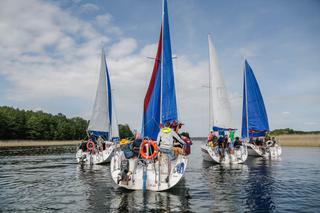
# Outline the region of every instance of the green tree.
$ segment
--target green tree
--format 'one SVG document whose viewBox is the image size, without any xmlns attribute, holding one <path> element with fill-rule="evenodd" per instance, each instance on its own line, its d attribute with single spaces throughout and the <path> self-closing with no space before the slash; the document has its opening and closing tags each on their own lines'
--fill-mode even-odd
<svg viewBox="0 0 320 213">
<path fill-rule="evenodd" d="M 119 134 L 120 138 L 132 138 L 134 136 L 128 124 L 119 124 Z"/>
</svg>

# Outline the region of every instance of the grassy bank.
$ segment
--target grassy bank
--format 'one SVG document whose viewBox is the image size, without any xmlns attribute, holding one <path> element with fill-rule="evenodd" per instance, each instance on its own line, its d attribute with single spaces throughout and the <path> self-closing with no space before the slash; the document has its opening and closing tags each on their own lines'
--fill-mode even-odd
<svg viewBox="0 0 320 213">
<path fill-rule="evenodd" d="M 301 135 L 282 135 L 275 137 L 281 142 L 279 143 L 283 146 L 295 146 L 314 147 L 320 147 L 320 134 L 305 134 Z"/>
<path fill-rule="evenodd" d="M 79 140 L 61 141 L 52 141 L 38 140 L 40 141 L 32 140 L 1 140 L 0 143 L 0 148 L 3 147 L 31 147 L 46 146 L 73 145 L 79 144 L 80 142 Z"/>
</svg>

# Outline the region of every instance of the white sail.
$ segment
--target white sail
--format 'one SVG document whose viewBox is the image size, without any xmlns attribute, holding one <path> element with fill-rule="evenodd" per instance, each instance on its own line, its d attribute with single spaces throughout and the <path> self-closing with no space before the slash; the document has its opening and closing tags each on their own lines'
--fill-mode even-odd
<svg viewBox="0 0 320 213">
<path fill-rule="evenodd" d="M 232 113 L 227 91 L 222 73 L 220 71 L 218 66 L 216 53 L 210 34 L 208 35 L 209 51 L 209 69 L 210 77 L 209 81 L 210 89 L 210 95 L 209 99 L 210 103 L 210 130 L 213 126 L 223 128 L 234 128 L 232 120 Z"/>
<path fill-rule="evenodd" d="M 110 128 L 109 108 L 108 95 L 112 91 L 108 92 L 107 79 L 107 68 L 104 51 L 102 49 L 101 62 L 100 71 L 97 90 L 92 112 L 92 113 L 89 124 L 88 129 L 90 131 L 109 132 Z"/>
</svg>

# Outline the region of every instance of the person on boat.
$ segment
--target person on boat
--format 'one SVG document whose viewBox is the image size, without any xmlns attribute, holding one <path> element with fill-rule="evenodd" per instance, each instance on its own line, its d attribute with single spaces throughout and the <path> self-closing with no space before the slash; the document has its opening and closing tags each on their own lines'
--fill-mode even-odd
<svg viewBox="0 0 320 213">
<path fill-rule="evenodd" d="M 224 135 L 223 140 L 224 140 L 223 145 L 224 143 L 224 148 L 227 152 L 228 150 L 228 142 L 229 140 L 228 135 Z"/>
<path fill-rule="evenodd" d="M 99 151 L 103 151 L 105 147 L 105 144 L 103 139 L 100 135 L 97 140 L 97 146 Z"/>
<path fill-rule="evenodd" d="M 228 139 L 227 145 L 228 151 L 230 154 L 234 154 L 234 140 L 231 140 L 230 136 Z"/>
<path fill-rule="evenodd" d="M 240 137 L 236 137 L 235 140 L 234 145 L 236 149 L 239 149 L 242 144 L 242 143 L 239 138 Z"/>
<path fill-rule="evenodd" d="M 276 139 L 274 138 L 276 137 L 272 137 L 272 139 L 271 139 L 273 142 L 272 146 L 274 147 L 277 143 Z"/>
<path fill-rule="evenodd" d="M 219 155 L 220 155 L 220 159 L 221 161 L 224 157 L 224 139 L 220 134 L 220 136 L 217 141 L 218 145 Z"/>
<path fill-rule="evenodd" d="M 249 143 L 255 145 L 255 142 L 253 138 L 251 137 L 250 136 Z"/>
<path fill-rule="evenodd" d="M 173 146 L 172 150 L 173 150 L 175 156 L 180 154 L 184 154 L 184 151 L 182 146 L 176 138 L 173 138 L 174 142 L 173 140 Z M 183 124 L 184 123 L 180 123 L 176 121 L 173 121 L 170 125 L 170 126 L 179 137 L 180 139 L 181 137 L 180 133 L 179 135 L 179 130 L 180 130 Z"/>
<path fill-rule="evenodd" d="M 207 138 L 208 142 L 213 141 L 213 139 L 214 135 L 212 129 L 209 133 Z"/>
<path fill-rule="evenodd" d="M 234 137 L 235 131 L 233 129 L 229 129 L 228 144 L 229 153 L 232 154 L 233 154 L 234 150 Z"/>
<path fill-rule="evenodd" d="M 134 135 L 135 139 L 142 139 L 141 136 L 141 134 L 139 133 L 140 132 L 135 129 L 134 130 Z"/>
<path fill-rule="evenodd" d="M 173 156 L 172 151 L 174 138 L 182 144 L 185 145 L 185 142 L 181 139 L 177 133 L 170 128 L 170 123 L 168 122 L 166 122 L 164 127 L 160 129 L 160 131 L 157 137 L 157 143 L 159 147 L 159 152 L 163 154 L 166 154 L 168 158 L 168 175 L 166 179 L 167 183 L 169 180 L 169 179 L 171 168 L 171 161 L 173 158 Z"/>
</svg>

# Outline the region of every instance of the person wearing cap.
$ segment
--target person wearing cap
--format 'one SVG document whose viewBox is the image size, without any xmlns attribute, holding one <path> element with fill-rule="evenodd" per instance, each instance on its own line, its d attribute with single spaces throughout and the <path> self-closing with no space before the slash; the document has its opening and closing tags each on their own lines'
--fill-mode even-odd
<svg viewBox="0 0 320 213">
<path fill-rule="evenodd" d="M 164 127 L 160 129 L 160 131 L 157 138 L 157 143 L 159 147 L 159 152 L 167 155 L 168 159 L 168 176 L 166 180 L 168 182 L 171 169 L 171 162 L 169 162 L 173 159 L 172 150 L 173 146 L 174 138 L 178 141 L 184 145 L 185 143 L 176 132 L 171 129 L 173 128 L 170 128 L 170 123 L 168 122 L 166 122 Z"/>
</svg>

